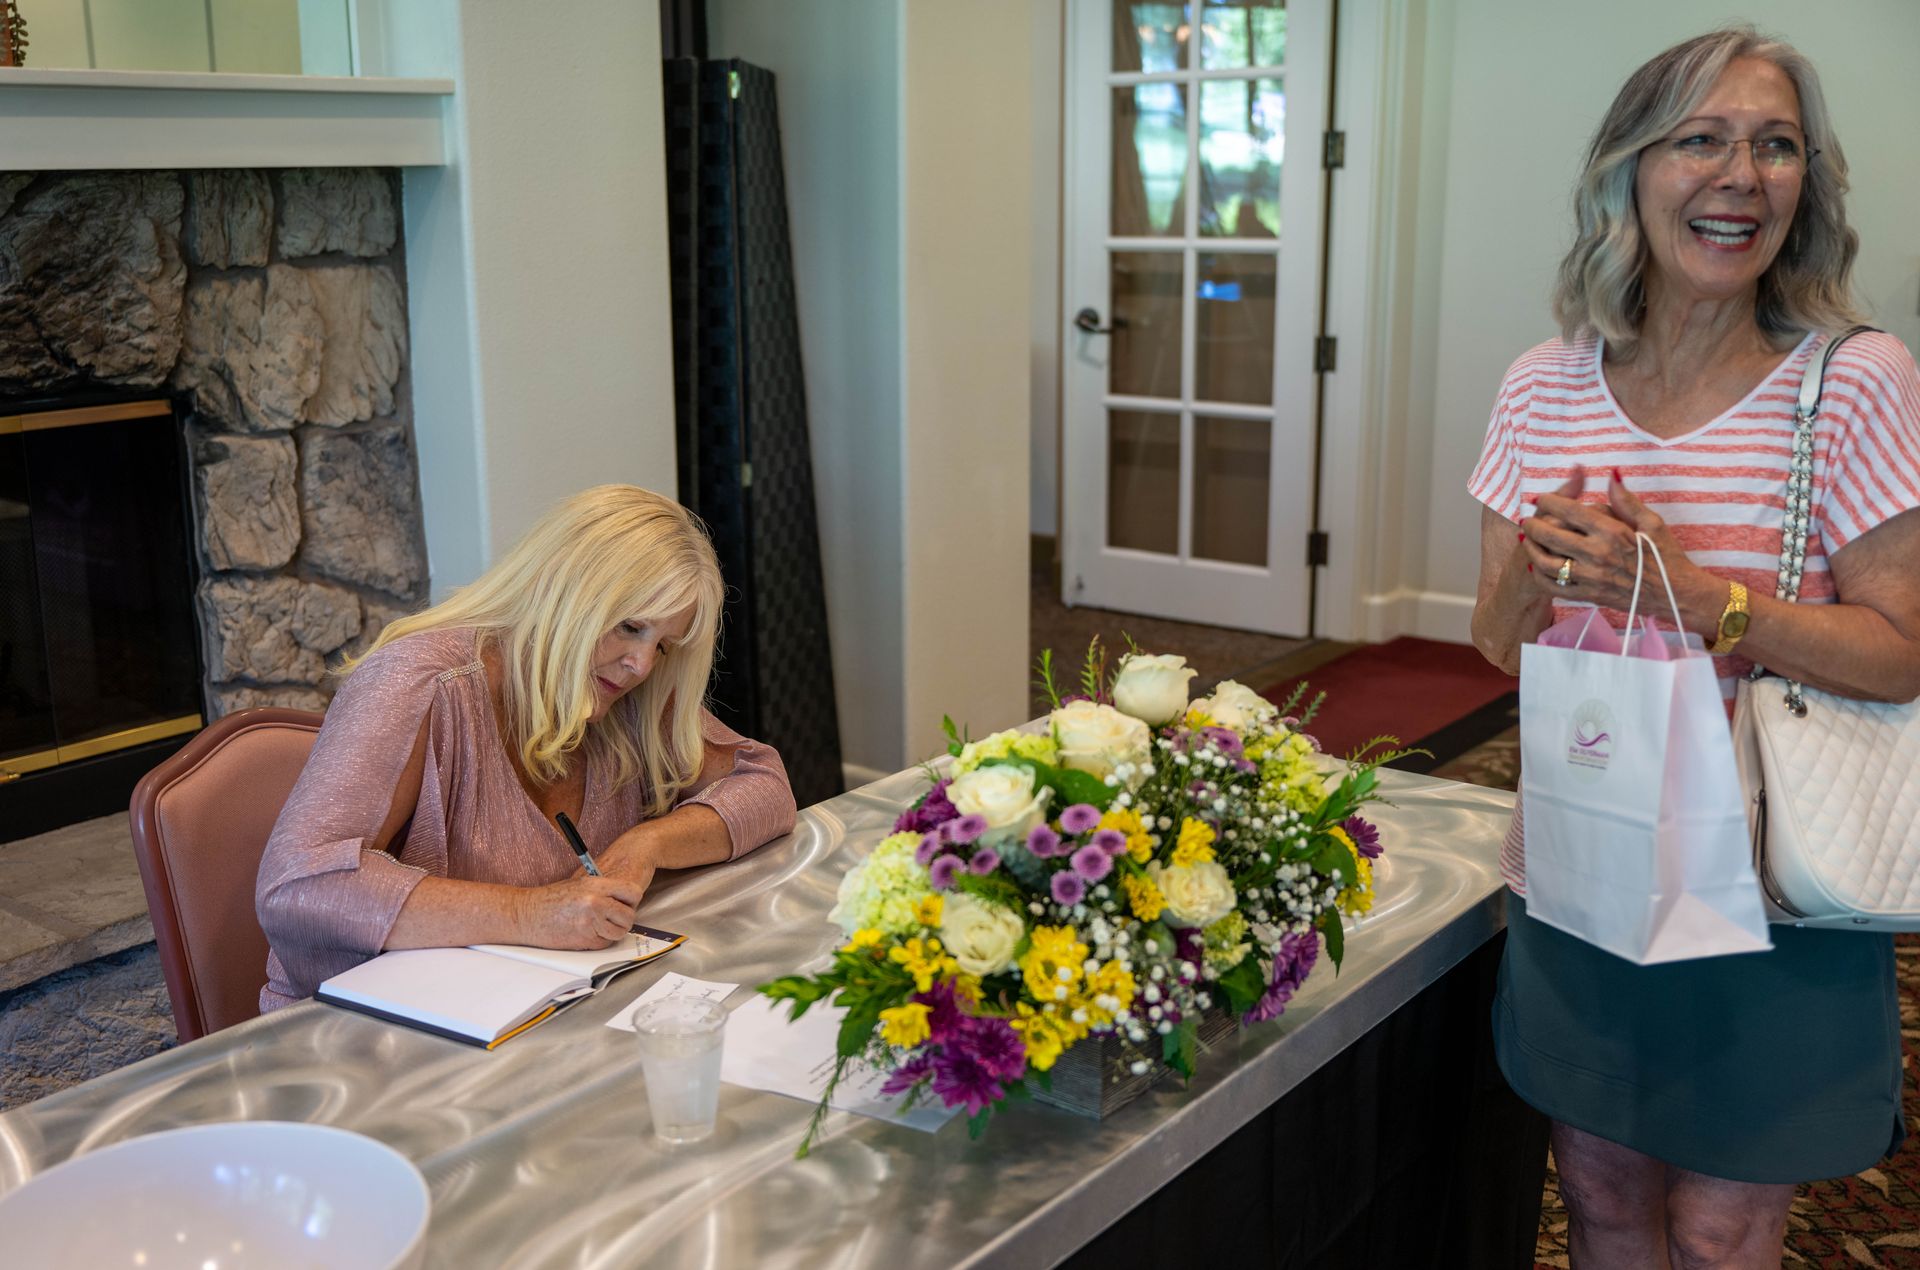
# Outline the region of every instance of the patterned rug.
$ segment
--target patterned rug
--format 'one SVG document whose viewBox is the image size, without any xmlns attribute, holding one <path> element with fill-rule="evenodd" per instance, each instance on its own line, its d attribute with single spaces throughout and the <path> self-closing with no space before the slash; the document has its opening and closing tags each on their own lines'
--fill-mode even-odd
<svg viewBox="0 0 1920 1270">
<path fill-rule="evenodd" d="M 1783 1265 L 1854 1270 L 1859 1267 L 1920 1267 L 1920 1143 L 1912 1137 L 1895 1157 L 1852 1177 L 1803 1186 L 1790 1210 Z M 1519 744 L 1517 723 L 1452 757 L 1430 742 L 1441 758 L 1432 768 L 1433 775 L 1494 788 L 1515 789 L 1519 770 Z M 1920 1074 L 1912 1057 L 1920 1047 L 1920 936 L 1900 936 L 1896 946 L 1906 1073 L 1904 1101 L 1910 1132 L 1920 1132 Z M 1537 1269 L 1569 1267 L 1566 1210 L 1560 1201 L 1557 1175 L 1550 1159 L 1536 1254 Z"/>
</svg>

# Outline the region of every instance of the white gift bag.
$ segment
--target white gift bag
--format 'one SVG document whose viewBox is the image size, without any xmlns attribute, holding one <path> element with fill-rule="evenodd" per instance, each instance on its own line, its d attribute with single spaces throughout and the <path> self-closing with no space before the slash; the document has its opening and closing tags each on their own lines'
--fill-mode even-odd
<svg viewBox="0 0 1920 1270">
<path fill-rule="evenodd" d="M 1609 627 L 1598 642 L 1620 648 L 1619 652 L 1533 643 L 1522 648 L 1520 705 L 1528 915 L 1640 965 L 1770 949 L 1727 716 L 1709 655 L 1688 636 L 1637 633 L 1634 621 L 1648 548 L 1666 581 L 1664 564 L 1650 539 L 1638 534 L 1639 562 L 1626 633 L 1616 646 Z M 1645 647 L 1648 639 L 1665 639 L 1665 648 Z M 1670 583 L 1666 593 L 1679 623 Z"/>
</svg>

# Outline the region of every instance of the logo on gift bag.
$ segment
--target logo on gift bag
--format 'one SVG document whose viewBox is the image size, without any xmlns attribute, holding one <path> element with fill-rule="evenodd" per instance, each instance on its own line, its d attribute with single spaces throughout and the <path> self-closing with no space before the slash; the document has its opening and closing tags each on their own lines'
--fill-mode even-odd
<svg viewBox="0 0 1920 1270">
<path fill-rule="evenodd" d="M 1573 711 L 1567 746 L 1567 760 L 1577 773 L 1597 780 L 1610 764 L 1616 739 L 1617 722 L 1613 713 L 1606 703 L 1598 699 L 1587 699 Z"/>
</svg>

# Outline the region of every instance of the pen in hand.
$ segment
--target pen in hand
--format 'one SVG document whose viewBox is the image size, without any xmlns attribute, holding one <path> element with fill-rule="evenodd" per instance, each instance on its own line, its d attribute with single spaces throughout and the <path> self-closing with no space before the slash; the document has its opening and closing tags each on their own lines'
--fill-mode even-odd
<svg viewBox="0 0 1920 1270">
<path fill-rule="evenodd" d="M 555 818 L 559 827 L 589 875 L 602 876 L 577 829 L 565 812 L 555 812 Z"/>
</svg>

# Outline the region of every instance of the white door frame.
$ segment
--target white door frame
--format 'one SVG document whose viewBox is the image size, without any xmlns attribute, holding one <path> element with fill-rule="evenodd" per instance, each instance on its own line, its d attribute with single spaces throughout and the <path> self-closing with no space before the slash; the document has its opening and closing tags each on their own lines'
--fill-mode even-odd
<svg viewBox="0 0 1920 1270">
<path fill-rule="evenodd" d="M 1308 499 L 1278 478 L 1269 484 L 1267 565 L 1258 568 L 1107 548 L 1104 404 L 1099 427 L 1063 409 L 1061 538 L 1063 599 L 1289 634 L 1306 634 L 1310 571 L 1305 563 Z M 1072 237 L 1070 228 L 1090 218 L 1087 200 L 1106 208 L 1111 111 L 1086 109 L 1086 82 L 1107 83 L 1111 0 L 1070 0 L 1065 55 L 1068 64 L 1063 153 L 1067 168 L 1062 215 L 1064 271 L 1060 344 L 1063 384 L 1079 375 L 1082 414 L 1091 400 L 1126 406 L 1105 392 L 1106 336 L 1085 336 L 1064 320 L 1065 312 L 1089 305 L 1111 318 L 1107 254 L 1110 246 L 1131 247 L 1132 240 L 1110 244 L 1102 215 L 1101 232 Z M 1276 302 L 1292 296 L 1298 312 L 1317 312 L 1321 262 L 1321 182 L 1297 177 L 1282 186 L 1282 225 L 1309 227 L 1281 245 Z M 1283 66 L 1288 85 L 1285 134 L 1293 164 L 1312 164 L 1326 124 L 1326 76 L 1331 67 Z M 1272 468 L 1283 473 L 1288 463 L 1311 463 L 1313 455 L 1313 393 L 1292 389 L 1274 394 Z M 1288 319 L 1276 312 L 1275 384 L 1306 385 L 1314 382 L 1313 319 Z M 1297 0 L 1288 12 L 1289 44 L 1325 48 L 1333 0 Z M 1184 508 L 1179 539 L 1182 557 L 1191 543 L 1192 424 L 1183 424 L 1180 484 Z M 1191 345 L 1196 307 L 1190 285 L 1182 298 L 1183 343 Z M 1190 160 L 1198 119 L 1198 95 L 1188 107 Z M 1099 187 L 1073 168 L 1077 158 L 1100 170 Z M 1215 245 L 1203 240 L 1197 250 L 1234 251 L 1231 239 Z M 1164 247 L 1158 240 L 1141 240 L 1141 248 Z M 1230 408 L 1207 412 L 1230 416 L 1244 412 Z M 1185 366 L 1182 383 L 1191 387 L 1191 366 Z M 1197 199 L 1197 186 L 1188 181 L 1188 200 Z M 1266 415 L 1264 406 L 1244 413 Z"/>
</svg>

